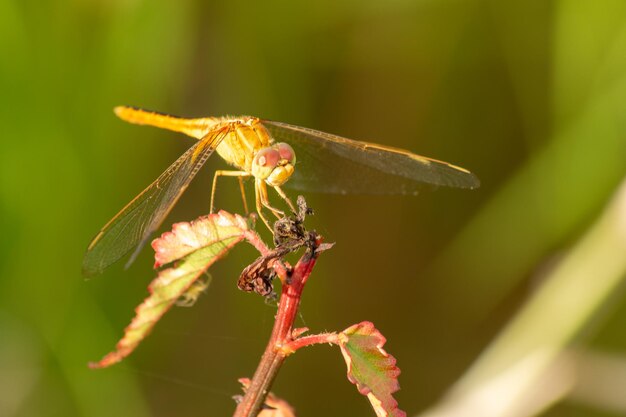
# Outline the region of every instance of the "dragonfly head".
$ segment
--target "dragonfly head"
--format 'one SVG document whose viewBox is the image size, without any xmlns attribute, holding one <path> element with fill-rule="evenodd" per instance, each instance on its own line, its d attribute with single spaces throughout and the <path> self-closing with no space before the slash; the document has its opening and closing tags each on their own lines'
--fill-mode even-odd
<svg viewBox="0 0 626 417">
<path fill-rule="evenodd" d="M 291 146 L 285 143 L 277 143 L 269 147 L 259 150 L 255 156 L 252 163 L 252 175 L 256 178 L 261 179 L 271 186 L 279 186 L 283 184 L 290 178 L 294 171 L 294 167 L 296 160 L 295 152 Z"/>
</svg>

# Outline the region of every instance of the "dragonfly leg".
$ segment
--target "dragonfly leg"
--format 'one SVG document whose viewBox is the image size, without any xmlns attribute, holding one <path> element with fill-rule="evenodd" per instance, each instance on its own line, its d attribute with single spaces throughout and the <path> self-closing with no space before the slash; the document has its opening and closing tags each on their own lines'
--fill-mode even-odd
<svg viewBox="0 0 626 417">
<path fill-rule="evenodd" d="M 260 190 L 261 186 L 260 184 L 262 180 L 256 180 L 255 183 L 255 197 L 256 209 L 259 216 L 269 230 L 273 233 L 273 229 L 270 224 L 269 222 L 263 213 L 263 207 Z"/>
<path fill-rule="evenodd" d="M 292 202 L 283 190 L 278 186 L 273 187 L 279 195 L 288 205 L 293 213 L 297 213 L 297 211 L 293 203 Z"/>
<path fill-rule="evenodd" d="M 222 176 L 227 177 L 238 177 L 241 191 L 244 208 L 247 215 L 248 211 L 248 208 L 243 185 L 243 178 L 251 175 L 244 171 L 217 170 L 214 175 L 212 185 L 211 198 L 210 209 L 210 213 L 213 213 L 215 208 L 214 204 L 217 185 L 217 179 Z"/>
<path fill-rule="evenodd" d="M 273 207 L 269 202 L 268 194 L 266 184 L 264 181 L 258 181 L 258 185 L 260 197 L 261 202 L 263 206 L 269 210 L 279 219 L 285 216 L 284 212 L 280 210 Z"/>
<path fill-rule="evenodd" d="M 243 180 L 244 177 L 240 176 L 238 179 L 239 184 L 240 188 L 240 192 L 241 192 L 244 209 L 246 216 L 249 214 L 249 210 L 246 197 L 245 194 L 245 189 L 244 185 Z"/>
</svg>

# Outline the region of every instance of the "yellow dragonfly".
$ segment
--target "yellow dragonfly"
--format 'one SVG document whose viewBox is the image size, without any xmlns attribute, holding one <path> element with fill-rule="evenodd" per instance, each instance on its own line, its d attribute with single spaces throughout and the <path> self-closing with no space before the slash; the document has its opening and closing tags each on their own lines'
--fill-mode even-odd
<svg viewBox="0 0 626 417">
<path fill-rule="evenodd" d="M 83 274 L 96 275 L 134 249 L 127 265 L 131 263 L 152 234 L 160 225 L 201 167 L 215 151 L 237 170 L 219 170 L 214 173 L 211 201 L 212 212 L 217 179 L 223 176 L 238 177 L 243 196 L 243 178 L 254 177 L 256 212 L 271 231 L 272 229 L 263 209 L 267 210 L 279 219 L 284 213 L 270 204 L 268 196 L 268 187 L 272 187 L 294 212 L 294 206 L 281 187 L 286 183 L 296 189 L 332 193 L 415 194 L 426 187 L 447 186 L 473 189 L 479 186 L 478 178 L 466 169 L 444 162 L 417 155 L 405 150 L 353 140 L 311 129 L 249 116 L 230 117 L 183 118 L 121 105 L 113 110 L 117 116 L 130 123 L 153 126 L 184 133 L 198 140 L 149 186 L 129 203 L 102 228 L 89 245 L 83 261 Z"/>
</svg>

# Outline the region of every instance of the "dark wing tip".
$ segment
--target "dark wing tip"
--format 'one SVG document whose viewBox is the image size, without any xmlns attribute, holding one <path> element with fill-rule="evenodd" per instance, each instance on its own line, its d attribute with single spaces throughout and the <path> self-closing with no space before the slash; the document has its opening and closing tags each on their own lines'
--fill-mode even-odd
<svg viewBox="0 0 626 417">
<path fill-rule="evenodd" d="M 96 276 L 102 274 L 102 273 L 104 269 L 103 268 L 93 267 L 95 266 L 89 264 L 86 259 L 83 262 L 81 270 L 82 276 L 88 279 Z"/>
<path fill-rule="evenodd" d="M 105 258 L 98 259 L 97 255 L 93 255 L 92 247 L 91 244 L 84 256 L 82 264 L 82 275 L 86 278 L 91 278 L 101 274 L 109 267 L 120 260 L 132 250 L 132 247 L 126 251 L 118 253 L 115 257 Z M 134 251 L 125 264 L 123 269 L 128 269 L 135 260 L 147 241 L 151 234 L 150 232 L 136 247 Z"/>
<path fill-rule="evenodd" d="M 468 171 L 467 180 L 467 184 L 468 184 L 466 188 L 471 189 L 471 190 L 479 188 L 481 186 L 481 182 L 479 178 L 473 173 Z"/>
<path fill-rule="evenodd" d="M 81 271 L 84 278 L 91 278 L 100 275 L 110 266 L 116 262 L 126 254 L 124 252 L 112 257 L 110 256 L 103 255 L 102 248 L 98 246 L 98 240 L 96 237 L 90 244 L 85 253 L 83 258 Z"/>
<path fill-rule="evenodd" d="M 92 240 L 88 246 L 83 258 L 81 270 L 83 277 L 87 278 L 91 278 L 95 276 L 100 275 L 106 268 L 108 264 L 102 262 L 101 258 L 99 262 L 95 262 L 95 253 L 97 252 L 98 244 L 100 240 L 102 232 L 99 232 Z"/>
<path fill-rule="evenodd" d="M 475 189 L 480 187 L 481 183 L 478 177 L 473 173 L 466 169 L 449 163 L 434 160 L 430 160 L 431 163 L 435 162 L 434 168 L 436 166 L 438 175 L 434 185 L 441 185 L 451 187 L 467 189 Z"/>
</svg>

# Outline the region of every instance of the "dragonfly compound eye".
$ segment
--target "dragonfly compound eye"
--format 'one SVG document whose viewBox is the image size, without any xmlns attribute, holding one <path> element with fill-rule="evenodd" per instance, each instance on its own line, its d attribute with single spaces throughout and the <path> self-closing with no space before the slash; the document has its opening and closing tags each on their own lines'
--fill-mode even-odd
<svg viewBox="0 0 626 417">
<path fill-rule="evenodd" d="M 264 148 L 258 151 L 253 160 L 251 170 L 252 175 L 256 178 L 264 179 L 268 178 L 273 171 L 277 166 L 281 158 L 279 153 L 276 149 L 268 147 L 269 148 Z"/>
<path fill-rule="evenodd" d="M 253 163 L 260 167 L 273 169 L 276 166 L 281 158 L 280 154 L 276 149 L 272 148 L 264 148 L 259 151 L 256 155 Z"/>
<path fill-rule="evenodd" d="M 296 158 L 295 153 L 293 149 L 289 144 L 285 143 L 279 143 L 275 145 L 275 147 L 279 153 L 281 160 L 285 160 L 288 163 L 294 165 L 295 163 Z"/>
</svg>

